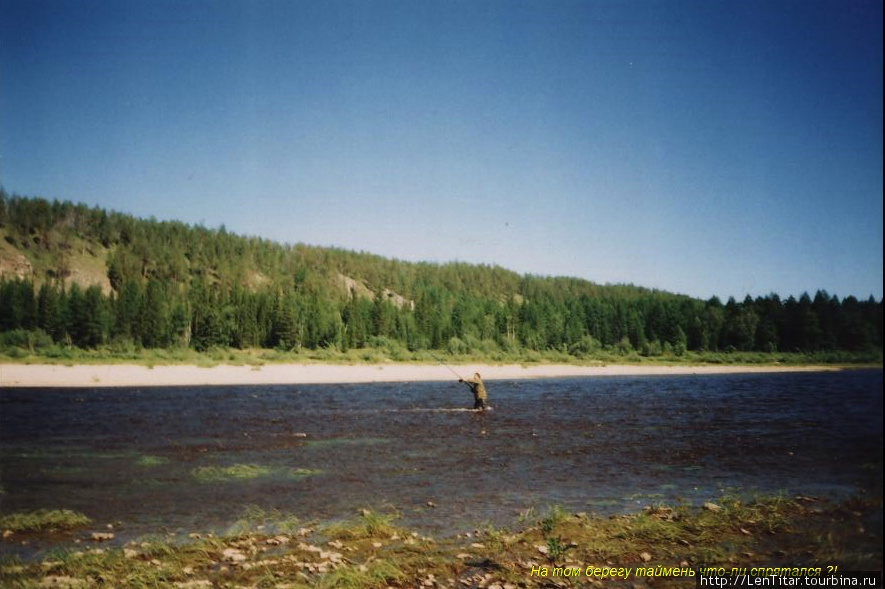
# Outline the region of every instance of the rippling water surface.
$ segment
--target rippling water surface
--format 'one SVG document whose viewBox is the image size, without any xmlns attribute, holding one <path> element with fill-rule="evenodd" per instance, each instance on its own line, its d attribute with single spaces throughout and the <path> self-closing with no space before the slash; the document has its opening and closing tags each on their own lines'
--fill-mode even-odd
<svg viewBox="0 0 885 589">
<path fill-rule="evenodd" d="M 484 523 L 512 524 L 520 511 L 559 504 L 571 510 L 604 513 L 631 511 L 649 503 L 702 502 L 730 493 L 782 492 L 834 496 L 882 491 L 882 370 L 829 373 L 663 377 L 609 377 L 487 382 L 493 411 L 482 413 L 463 410 L 473 404 L 468 389 L 455 383 L 73 389 L 0 389 L 0 474 L 2 513 L 47 507 L 76 509 L 101 522 L 119 522 L 124 537 L 148 533 L 224 530 L 250 505 L 280 510 L 308 520 L 350 517 L 361 507 L 400 512 L 404 524 L 433 533 L 456 533 Z"/>
</svg>

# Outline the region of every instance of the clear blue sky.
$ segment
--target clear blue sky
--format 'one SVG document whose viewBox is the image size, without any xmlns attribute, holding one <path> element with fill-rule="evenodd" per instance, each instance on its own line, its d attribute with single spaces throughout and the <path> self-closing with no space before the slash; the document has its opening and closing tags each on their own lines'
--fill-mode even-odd
<svg viewBox="0 0 885 589">
<path fill-rule="evenodd" d="M 666 0 L 450 0 L 354 1 L 176 0 L 1 0 L 0 5 L 0 147 L 3 185 L 8 192 L 68 200 L 158 219 L 175 219 L 286 242 L 336 246 L 401 259 L 496 264 L 522 273 L 577 276 L 601 283 L 629 283 L 707 298 L 777 293 L 784 297 L 823 289 L 840 296 L 883 297 L 883 231 L 882 0 Z"/>
</svg>

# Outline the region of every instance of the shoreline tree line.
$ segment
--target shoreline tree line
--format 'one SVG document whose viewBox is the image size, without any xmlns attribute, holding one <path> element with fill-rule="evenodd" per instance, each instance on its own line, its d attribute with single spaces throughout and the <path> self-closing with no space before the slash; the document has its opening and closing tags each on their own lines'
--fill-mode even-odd
<svg viewBox="0 0 885 589">
<path fill-rule="evenodd" d="M 692 352 L 882 352 L 882 300 L 832 296 L 825 291 L 781 299 L 777 294 L 741 300 L 700 299 L 629 285 L 601 285 L 575 278 L 522 275 L 499 267 L 455 262 L 443 264 L 404 262 L 366 253 L 296 244 L 290 245 L 174 221 L 145 220 L 80 204 L 11 195 L 0 189 L 0 234 L 8 247 L 34 261 L 34 276 L 0 279 L 0 342 L 12 343 L 25 336 L 86 348 L 123 344 L 147 348 L 190 347 L 202 352 L 213 347 L 341 350 L 393 346 L 411 350 L 447 350 L 453 353 L 531 350 L 556 350 L 584 358 L 602 350 L 654 356 Z M 83 259 L 102 260 L 107 285 L 81 286 L 72 276 Z"/>
</svg>

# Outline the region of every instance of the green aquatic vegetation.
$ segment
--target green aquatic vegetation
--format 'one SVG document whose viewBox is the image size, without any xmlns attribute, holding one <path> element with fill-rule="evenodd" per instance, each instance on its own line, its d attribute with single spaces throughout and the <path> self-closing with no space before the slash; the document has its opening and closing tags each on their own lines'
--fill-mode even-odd
<svg viewBox="0 0 885 589">
<path fill-rule="evenodd" d="M 230 466 L 204 466 L 193 469 L 192 474 L 194 478 L 201 482 L 218 482 L 264 478 L 271 478 L 298 479 L 321 474 L 322 470 L 303 468 L 277 468 L 255 464 L 235 464 Z"/>
<path fill-rule="evenodd" d="M 198 481 L 205 482 L 215 482 L 239 479 L 251 479 L 270 476 L 272 469 L 266 466 L 251 464 L 238 464 L 226 467 L 216 466 L 204 466 L 193 469 L 192 474 Z"/>
<path fill-rule="evenodd" d="M 311 476 L 315 476 L 323 474 L 323 469 L 297 468 L 295 469 L 283 469 L 289 478 L 302 478 Z"/>
<path fill-rule="evenodd" d="M 35 511 L 25 512 L 19 512 L 0 517 L 0 529 L 16 532 L 29 531 L 64 530 L 87 526 L 92 520 L 81 513 L 66 509 L 40 509 Z"/>
<path fill-rule="evenodd" d="M 169 459 L 164 457 L 148 455 L 142 455 L 137 461 L 137 465 L 145 467 L 154 467 L 163 465 L 169 462 Z"/>
</svg>

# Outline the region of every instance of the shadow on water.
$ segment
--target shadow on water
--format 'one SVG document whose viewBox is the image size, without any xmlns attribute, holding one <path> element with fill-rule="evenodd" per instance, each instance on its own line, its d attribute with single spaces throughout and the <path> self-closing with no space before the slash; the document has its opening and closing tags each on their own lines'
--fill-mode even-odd
<svg viewBox="0 0 885 589">
<path fill-rule="evenodd" d="M 625 377 L 489 382 L 494 411 L 472 412 L 469 392 L 455 383 L 402 383 L 358 385 L 187 387 L 98 389 L 0 389 L 2 514 L 40 508 L 67 508 L 83 512 L 98 522 L 121 522 L 122 536 L 227 529 L 251 504 L 308 519 L 351 517 L 359 507 L 398 512 L 406 525 L 440 534 L 455 533 L 482 523 L 509 524 L 524 510 L 559 504 L 570 510 L 609 513 L 632 511 L 648 503 L 703 502 L 730 493 L 796 493 L 838 496 L 861 492 L 882 493 L 882 371 L 832 373 L 664 377 Z"/>
</svg>

